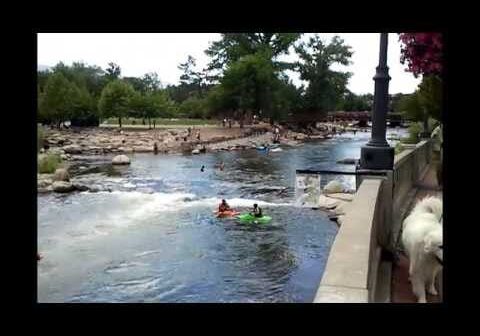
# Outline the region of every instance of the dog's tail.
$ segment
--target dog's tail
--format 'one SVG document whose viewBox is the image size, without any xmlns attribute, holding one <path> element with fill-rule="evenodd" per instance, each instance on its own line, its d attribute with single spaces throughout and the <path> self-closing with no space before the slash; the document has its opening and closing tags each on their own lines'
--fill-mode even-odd
<svg viewBox="0 0 480 336">
<path fill-rule="evenodd" d="M 443 208 L 443 202 L 440 198 L 430 196 L 432 197 L 426 197 L 419 201 L 416 205 L 414 211 L 419 212 L 427 213 L 431 213 L 435 215 L 438 221 L 442 220 Z"/>
</svg>

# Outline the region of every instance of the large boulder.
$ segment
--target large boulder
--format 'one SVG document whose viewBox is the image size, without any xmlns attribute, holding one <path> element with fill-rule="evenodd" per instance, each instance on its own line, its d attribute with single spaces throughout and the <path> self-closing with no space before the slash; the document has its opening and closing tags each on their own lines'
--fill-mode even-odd
<svg viewBox="0 0 480 336">
<path fill-rule="evenodd" d="M 81 154 L 82 152 L 82 148 L 80 146 L 76 145 L 71 145 L 63 147 L 63 150 L 66 152 L 64 153 L 73 154 Z"/>
<path fill-rule="evenodd" d="M 336 180 L 332 180 L 324 187 L 323 191 L 325 194 L 338 193 L 342 193 L 345 189 L 345 187 L 343 185 L 343 184 Z"/>
<path fill-rule="evenodd" d="M 57 168 L 55 171 L 53 178 L 54 181 L 63 181 L 68 182 L 70 181 L 70 177 L 68 172 L 67 169 L 63 168 Z"/>
<path fill-rule="evenodd" d="M 115 165 L 125 165 L 130 164 L 130 160 L 128 156 L 124 155 L 116 155 L 112 160 L 112 164 Z"/>
<path fill-rule="evenodd" d="M 73 191 L 75 188 L 72 183 L 63 181 L 55 181 L 54 183 L 53 181 L 52 187 L 53 191 L 60 193 L 64 193 Z"/>
</svg>

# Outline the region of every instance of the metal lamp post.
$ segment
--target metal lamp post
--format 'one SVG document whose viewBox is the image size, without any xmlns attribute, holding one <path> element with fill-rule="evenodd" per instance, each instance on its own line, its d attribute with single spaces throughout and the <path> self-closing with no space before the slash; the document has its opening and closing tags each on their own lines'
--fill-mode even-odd
<svg viewBox="0 0 480 336">
<path fill-rule="evenodd" d="M 372 128 L 371 139 L 366 145 L 361 148 L 360 169 L 389 170 L 393 170 L 394 152 L 394 148 L 390 147 L 386 139 L 386 121 L 388 105 L 388 85 L 391 78 L 388 74 L 387 59 L 388 33 L 380 33 L 380 51 L 379 64 L 376 69 L 376 73 L 374 77 L 375 84 L 374 101 L 372 120 Z"/>
</svg>

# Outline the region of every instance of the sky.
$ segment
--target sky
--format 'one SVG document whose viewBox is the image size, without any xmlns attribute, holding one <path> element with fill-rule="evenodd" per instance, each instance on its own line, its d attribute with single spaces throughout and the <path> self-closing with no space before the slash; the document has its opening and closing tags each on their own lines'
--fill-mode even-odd
<svg viewBox="0 0 480 336">
<path fill-rule="evenodd" d="M 220 39 L 220 34 L 210 33 L 38 33 L 37 63 L 42 66 L 53 66 L 62 60 L 67 66 L 73 62 L 82 61 L 90 65 L 97 65 L 105 69 L 111 61 L 121 66 L 122 77 L 139 76 L 149 72 L 156 72 L 163 85 L 178 84 L 181 71 L 177 68 L 179 64 L 185 62 L 188 55 L 192 55 L 197 61 L 197 66 L 200 71 L 209 61 L 209 57 L 204 52 L 210 43 Z M 356 94 L 373 93 L 375 69 L 378 63 L 380 34 L 376 33 L 319 33 L 320 37 L 328 42 L 335 34 L 344 39 L 345 44 L 352 47 L 353 54 L 351 59 L 352 64 L 348 66 L 332 66 L 332 69 L 353 72 L 347 88 Z M 412 93 L 420 82 L 420 78 L 416 79 L 411 73 L 405 71 L 405 66 L 400 63 L 400 46 L 397 34 L 389 33 L 388 58 L 389 73 L 392 79 L 389 84 L 389 93 Z M 288 72 L 296 86 L 302 84 L 296 73 Z M 281 57 L 285 60 L 296 60 L 297 56 L 293 53 Z M 301 40 L 307 40 L 312 34 L 305 34 Z"/>
</svg>

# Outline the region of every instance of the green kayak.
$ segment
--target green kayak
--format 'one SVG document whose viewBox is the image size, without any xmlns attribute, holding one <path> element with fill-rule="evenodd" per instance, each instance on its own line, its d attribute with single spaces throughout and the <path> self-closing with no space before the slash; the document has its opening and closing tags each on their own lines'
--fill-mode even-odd
<svg viewBox="0 0 480 336">
<path fill-rule="evenodd" d="M 253 223 L 268 223 L 272 218 L 269 216 L 256 217 L 254 216 L 249 213 L 245 213 L 238 216 L 237 217 L 240 221 L 244 222 Z"/>
</svg>

